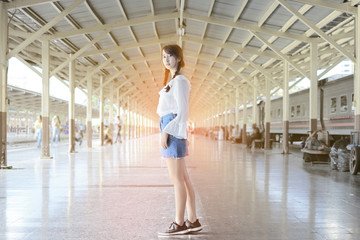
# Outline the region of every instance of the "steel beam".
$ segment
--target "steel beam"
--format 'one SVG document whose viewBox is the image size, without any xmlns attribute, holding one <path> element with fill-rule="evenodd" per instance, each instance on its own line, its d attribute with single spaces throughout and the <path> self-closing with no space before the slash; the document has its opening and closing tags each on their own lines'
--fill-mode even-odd
<svg viewBox="0 0 360 240">
<path fill-rule="evenodd" d="M 329 36 L 320 29 L 317 26 L 307 19 L 294 8 L 284 0 L 277 0 L 281 5 L 291 13 L 294 15 L 306 25 L 310 28 L 322 38 L 336 49 L 341 53 L 347 58 L 354 62 L 355 62 L 355 57 L 350 53 L 346 51 Z"/>
</svg>

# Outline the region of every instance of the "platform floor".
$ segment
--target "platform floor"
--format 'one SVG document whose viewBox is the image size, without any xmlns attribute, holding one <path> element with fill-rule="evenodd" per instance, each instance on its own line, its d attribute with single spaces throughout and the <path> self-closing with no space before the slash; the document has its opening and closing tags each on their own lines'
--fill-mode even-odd
<svg viewBox="0 0 360 240">
<path fill-rule="evenodd" d="M 92 239 L 96 240 L 113 239 L 159 239 L 157 232 L 165 230 L 174 218 L 174 207 L 173 188 L 169 180 L 165 161 L 160 159 L 159 134 L 101 147 L 95 141 L 92 149 L 77 146 L 78 153 L 67 153 L 68 147 L 65 143 L 51 147 L 52 159 L 40 159 L 40 150 L 33 148 L 16 149 L 8 153 L 8 165 L 13 165 L 13 170 L 0 170 L 0 239 L 14 239 L 37 240 L 42 239 L 59 240 Z M 337 240 L 360 239 L 360 177 L 330 170 L 329 165 L 317 165 L 303 164 L 299 150 L 292 150 L 292 154 L 282 155 L 280 147 L 265 151 L 259 149 L 252 151 L 239 144 L 215 141 L 202 136 L 191 136 L 187 166 L 197 194 L 198 216 L 205 229 L 197 234 L 171 237 L 167 239 L 192 239 L 297 240 Z"/>
</svg>

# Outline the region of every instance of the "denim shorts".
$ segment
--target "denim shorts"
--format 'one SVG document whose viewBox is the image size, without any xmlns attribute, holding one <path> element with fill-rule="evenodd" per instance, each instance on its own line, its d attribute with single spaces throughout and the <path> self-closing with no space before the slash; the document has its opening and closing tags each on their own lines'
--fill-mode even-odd
<svg viewBox="0 0 360 240">
<path fill-rule="evenodd" d="M 177 158 L 175 159 L 183 158 L 188 155 L 188 152 L 187 139 L 179 139 L 169 134 L 167 143 L 168 147 L 167 149 L 162 149 L 162 157 L 165 158 Z M 161 134 L 165 126 L 177 116 L 176 114 L 168 114 L 160 118 L 160 126 Z"/>
</svg>

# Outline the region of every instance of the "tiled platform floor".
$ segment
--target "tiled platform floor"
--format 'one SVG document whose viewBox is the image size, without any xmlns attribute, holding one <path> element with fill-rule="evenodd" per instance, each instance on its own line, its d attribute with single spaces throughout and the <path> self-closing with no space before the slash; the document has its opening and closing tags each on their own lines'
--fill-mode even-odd
<svg viewBox="0 0 360 240">
<path fill-rule="evenodd" d="M 101 239 L 158 239 L 157 232 L 166 229 L 174 217 L 173 188 L 168 178 L 165 161 L 160 159 L 159 134 L 102 147 L 96 141 L 93 148 L 77 147 L 78 153 L 67 154 L 68 146 L 64 144 L 51 147 L 52 159 L 40 159 L 40 150 L 31 148 L 20 149 L 8 153 L 8 165 L 13 165 L 13 170 L 0 170 L 0 239 L 50 240 Z M 205 229 L 198 234 L 173 237 L 168 239 L 226 239 L 263 240 L 300 239 L 335 240 L 360 239 L 360 176 L 352 176 L 348 173 L 331 171 L 327 165 L 303 165 L 300 152 L 293 150 L 291 155 L 282 155 L 279 148 L 267 151 L 261 150 L 251 151 L 238 144 L 214 141 L 202 136 L 190 136 L 190 155 L 187 160 L 189 173 L 197 193 L 198 215 Z"/>
</svg>

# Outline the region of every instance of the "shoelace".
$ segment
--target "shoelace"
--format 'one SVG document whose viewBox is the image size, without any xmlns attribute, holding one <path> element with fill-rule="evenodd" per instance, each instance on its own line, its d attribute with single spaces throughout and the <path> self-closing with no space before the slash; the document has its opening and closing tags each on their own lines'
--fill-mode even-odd
<svg viewBox="0 0 360 240">
<path fill-rule="evenodd" d="M 173 227 L 174 224 L 175 226 L 178 225 L 176 222 L 172 222 L 169 227 L 169 229 L 172 229 Z"/>
</svg>

